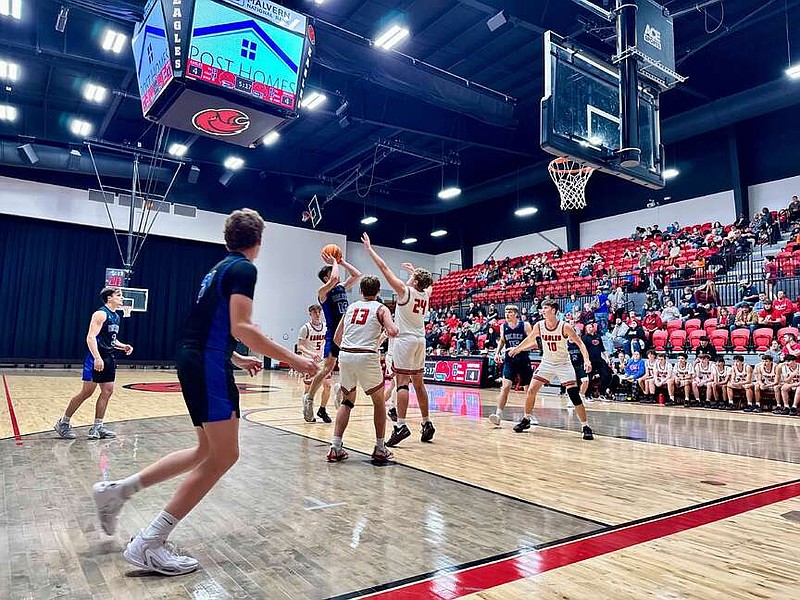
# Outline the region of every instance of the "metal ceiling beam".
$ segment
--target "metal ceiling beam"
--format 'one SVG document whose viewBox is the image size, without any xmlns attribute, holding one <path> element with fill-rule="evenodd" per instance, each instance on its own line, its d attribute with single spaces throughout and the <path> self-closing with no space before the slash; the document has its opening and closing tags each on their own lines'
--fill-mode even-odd
<svg viewBox="0 0 800 600">
<path fill-rule="evenodd" d="M 106 115 L 98 131 L 97 137 L 102 140 L 105 134 L 105 133 L 115 116 L 126 95 L 131 82 L 134 78 L 134 72 L 130 71 L 125 76 L 121 84 L 120 88 L 123 94 L 114 94 L 113 99 L 107 110 Z"/>
<path fill-rule="evenodd" d="M 59 63 L 75 63 L 95 67 L 99 67 L 115 71 L 130 72 L 134 71 L 133 64 L 116 63 L 102 60 L 95 58 L 83 56 L 40 47 L 32 47 L 26 44 L 5 40 L 0 40 L 0 50 L 12 51 L 15 56 L 33 58 L 38 61 L 44 61 L 48 62 L 55 61 Z"/>
</svg>

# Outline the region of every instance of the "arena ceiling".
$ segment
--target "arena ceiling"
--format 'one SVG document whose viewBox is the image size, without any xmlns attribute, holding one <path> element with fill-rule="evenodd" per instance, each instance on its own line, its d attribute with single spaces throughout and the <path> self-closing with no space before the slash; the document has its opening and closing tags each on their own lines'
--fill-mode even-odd
<svg viewBox="0 0 800 600">
<path fill-rule="evenodd" d="M 488 240 L 562 224 L 555 191 L 547 185 L 546 154 L 539 149 L 539 106 L 543 85 L 542 33 L 549 28 L 610 55 L 613 30 L 590 12 L 565 0 L 287 0 L 280 3 L 318 18 L 318 57 L 307 87 L 324 91 L 328 102 L 283 128 L 278 144 L 248 150 L 178 131 L 169 131 L 169 141 L 189 145 L 185 159 L 200 168 L 199 184 L 178 180 L 172 200 L 223 212 L 244 204 L 260 210 L 266 219 L 301 226 L 300 215 L 314 192 L 324 197 L 357 171 L 362 176 L 325 205 L 322 228 L 358 239 L 365 213 L 379 217 L 369 228 L 377 243 L 398 247 L 405 235 L 419 238 L 409 249 L 437 253 Z M 97 187 L 87 157 L 61 167 L 70 150 L 82 148 L 82 140 L 69 130 L 75 116 L 91 124 L 90 137 L 115 144 L 154 147 L 156 128 L 142 118 L 130 45 L 118 54 L 102 50 L 102 38 L 108 26 L 130 36 L 145 3 L 120 0 L 9 0 L 21 2 L 21 20 L 0 16 L 0 59 L 20 66 L 17 81 L 1 83 L 0 102 L 17 108 L 17 120 L 0 122 L 0 174 L 79 187 Z M 713 102 L 781 80 L 788 64 L 787 31 L 800 60 L 800 0 L 673 0 L 664 2 L 674 15 L 679 72 L 689 77 L 687 83 L 661 97 L 665 139 L 669 144 L 693 135 L 691 116 L 702 117 L 714 127 Z M 415 61 L 370 49 L 336 27 L 373 40 L 388 19 L 400 16 L 411 33 L 397 49 Z M 461 196 L 450 201 L 437 198 L 443 172 L 436 159 L 457 160 Z M 224 187 L 219 181 L 226 156 L 240 155 L 247 165 Z M 123 172 L 129 158 L 112 154 L 100 163 L 104 178 Z M 512 213 L 522 198 L 541 210 L 522 224 Z M 83 98 L 87 82 L 108 88 L 106 98 L 97 104 Z M 30 166 L 16 147 L 31 142 L 42 160 Z M 372 169 L 378 141 L 404 151 L 392 151 Z M 501 11 L 506 22 L 492 32 L 486 22 Z M 57 17 L 69 8 L 63 33 L 56 30 Z M 428 235 L 436 227 L 448 229 L 448 235 L 435 240 Z M 592 0 L 607 9 L 609 0 Z"/>
</svg>

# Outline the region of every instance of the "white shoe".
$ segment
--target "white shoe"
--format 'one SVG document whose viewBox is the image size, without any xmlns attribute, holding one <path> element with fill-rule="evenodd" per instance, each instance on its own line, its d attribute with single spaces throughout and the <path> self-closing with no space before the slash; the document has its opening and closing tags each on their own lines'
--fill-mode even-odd
<svg viewBox="0 0 800 600">
<path fill-rule="evenodd" d="M 338 410 L 341 405 L 342 400 L 341 385 L 340 383 L 334 383 L 332 390 L 332 395 L 334 403 L 335 409 Z"/>
<path fill-rule="evenodd" d="M 76 439 L 76 435 L 72 427 L 69 423 L 65 423 L 60 419 L 56 421 L 53 428 L 59 436 L 64 439 Z"/>
<path fill-rule="evenodd" d="M 314 416 L 313 405 L 313 398 L 308 394 L 303 394 L 302 400 L 303 404 L 303 416 L 305 421 L 310 423 L 316 421 Z"/>
<path fill-rule="evenodd" d="M 488 418 L 489 422 L 496 426 L 500 426 L 501 424 L 501 416 L 495 413 L 491 414 Z"/>
<path fill-rule="evenodd" d="M 92 425 L 89 430 L 87 437 L 89 439 L 97 439 L 116 438 L 116 433 L 113 431 L 105 427 L 104 424 L 97 425 L 99 426 Z"/>
<path fill-rule="evenodd" d="M 142 569 L 156 572 L 170 576 L 182 575 L 195 571 L 199 565 L 198 561 L 192 557 L 179 555 L 174 549 L 163 540 L 156 538 L 145 538 L 141 532 L 129 542 L 123 555 L 128 562 Z"/>
<path fill-rule="evenodd" d="M 127 499 L 124 495 L 124 490 L 123 486 L 116 482 L 98 482 L 93 485 L 93 495 L 97 508 L 99 518 L 103 531 L 108 535 L 114 535 L 117 526 L 118 516 L 124 504 Z"/>
</svg>

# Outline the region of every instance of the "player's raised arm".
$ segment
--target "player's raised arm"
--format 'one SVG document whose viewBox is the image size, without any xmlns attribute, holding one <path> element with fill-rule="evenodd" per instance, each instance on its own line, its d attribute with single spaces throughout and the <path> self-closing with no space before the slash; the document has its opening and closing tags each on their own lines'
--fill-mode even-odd
<svg viewBox="0 0 800 600">
<path fill-rule="evenodd" d="M 348 272 L 348 278 L 343 285 L 348 292 L 361 278 L 363 275 L 358 269 L 349 263 L 342 259 L 339 264 Z"/>
<path fill-rule="evenodd" d="M 403 297 L 406 292 L 406 283 L 396 276 L 372 246 L 371 241 L 367 233 L 365 231 L 362 235 L 362 241 L 366 250 L 388 283 L 399 297 Z"/>
<path fill-rule="evenodd" d="M 318 300 L 321 304 L 325 301 L 327 293 L 340 282 L 339 265 L 333 256 L 324 253 L 320 256 L 326 264 L 331 268 L 330 273 L 327 280 L 318 288 Z M 320 278 L 323 279 L 323 272 L 325 268 L 319 272 Z"/>
</svg>

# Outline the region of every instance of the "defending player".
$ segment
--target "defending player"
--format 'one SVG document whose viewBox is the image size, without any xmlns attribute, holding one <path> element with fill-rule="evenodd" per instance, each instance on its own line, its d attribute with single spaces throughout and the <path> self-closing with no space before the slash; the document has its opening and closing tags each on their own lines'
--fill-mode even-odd
<svg viewBox="0 0 800 600">
<path fill-rule="evenodd" d="M 321 306 L 313 303 L 308 309 L 310 320 L 301 327 L 298 333 L 297 347 L 300 354 L 313 360 L 319 365 L 323 359 L 323 351 L 326 338 L 326 325 L 321 319 Z M 331 394 L 332 379 L 331 372 L 322 382 L 323 388 L 320 407 L 316 414 L 323 422 L 330 423 L 331 419 L 325 409 Z M 303 379 L 304 385 L 304 393 L 308 394 L 313 377 L 307 374 Z"/>
<path fill-rule="evenodd" d="M 339 365 L 343 400 L 337 412 L 331 447 L 326 458 L 330 462 L 337 462 L 349 458 L 343 447 L 343 438 L 354 403 L 356 386 L 360 386 L 373 401 L 373 417 L 376 436 L 376 443 L 372 455 L 374 461 L 385 462 L 393 458 L 392 452 L 387 449 L 384 441 L 386 421 L 384 379 L 380 364 L 379 345 L 382 329 L 390 337 L 396 337 L 399 331 L 386 307 L 376 300 L 380 287 L 380 282 L 375 276 L 363 276 L 360 285 L 363 299 L 351 304 L 337 327 L 334 340 L 340 348 Z"/>
<path fill-rule="evenodd" d="M 537 343 L 537 337 L 542 339 L 542 362 L 535 372 L 526 396 L 525 407 L 525 414 L 522 420 L 514 426 L 513 431 L 520 433 L 530 428 L 533 417 L 532 413 L 538 392 L 544 384 L 548 384 L 555 375 L 567 389 L 568 396 L 575 407 L 575 412 L 581 422 L 583 440 L 593 440 L 593 433 L 588 424 L 585 407 L 582 402 L 575 379 L 575 372 L 570 361 L 567 346 L 568 339 L 579 347 L 584 360 L 584 369 L 588 374 L 591 370 L 591 363 L 586 347 L 572 326 L 558 320 L 559 305 L 555 300 L 544 300 L 539 311 L 545 319 L 535 324 L 527 338 L 515 347 L 508 350 L 507 355 L 515 356 L 534 347 Z"/>
<path fill-rule="evenodd" d="M 187 321 L 179 347 L 177 369 L 184 399 L 197 435 L 196 447 L 174 452 L 124 480 L 95 483 L 93 490 L 102 527 L 109 536 L 115 532 L 118 515 L 125 501 L 138 491 L 182 474 L 187 474 L 166 506 L 151 523 L 129 542 L 124 554 L 126 560 L 137 567 L 167 575 L 181 575 L 195 570 L 199 566 L 196 559 L 178 554 L 165 543 L 176 526 L 202 499 L 239 459 L 239 396 L 233 373 L 233 364 L 255 375 L 261 368 L 261 360 L 253 356 L 241 356 L 233 351 L 238 339 L 253 351 L 287 363 L 300 373 L 313 374 L 317 368 L 313 360 L 299 356 L 268 339 L 251 320 L 253 297 L 257 273 L 254 261 L 260 250 L 264 222 L 256 210 L 242 209 L 233 212 L 226 220 L 224 235 L 229 254 L 209 271 L 202 281 L 197 298 Z"/>
<path fill-rule="evenodd" d="M 503 363 L 501 389 L 495 413 L 487 417 L 494 426 L 500 426 L 511 387 L 519 376 L 519 382 L 526 392 L 533 375 L 529 354 L 526 350 L 514 356 L 507 354 Z M 498 347 L 495 353 L 495 362 L 500 363 L 504 347 L 513 348 L 517 346 L 530 335 L 532 328 L 530 324 L 519 320 L 519 308 L 514 305 L 506 305 L 505 310 L 505 322 L 501 327 Z"/>
<path fill-rule="evenodd" d="M 435 429 L 429 417 L 429 407 L 427 391 L 423 382 L 425 351 L 425 316 L 428 310 L 432 277 L 429 271 L 415 267 L 410 263 L 403 263 L 402 267 L 409 273 L 409 278 L 405 282 L 396 276 L 372 247 L 368 233 L 363 233 L 362 238 L 365 249 L 397 295 L 395 319 L 399 332 L 394 342 L 392 353 L 393 369 L 396 374 L 397 388 L 397 422 L 386 445 L 392 448 L 412 434 L 405 422 L 409 401 L 409 382 L 413 384 L 422 419 L 421 434 L 421 442 L 430 442 L 433 438 Z"/>
<path fill-rule="evenodd" d="M 337 262 L 334 257 L 322 253 L 321 257 L 326 264 L 318 273 L 318 277 L 324 283 L 318 290 L 318 300 L 322 307 L 325 316 L 326 326 L 326 339 L 323 352 L 324 361 L 320 370 L 314 377 L 307 392 L 303 396 L 303 415 L 306 422 L 315 422 L 314 411 L 314 396 L 319 388 L 335 367 L 339 352 L 339 348 L 332 340 L 337 327 L 348 306 L 347 291 L 351 289 L 362 275 L 357 269 L 345 261 Z M 328 416 L 326 409 L 327 400 L 323 399 L 317 414 L 326 422 L 330 422 L 329 416 L 326 420 L 322 415 Z M 340 265 L 347 271 L 348 277 L 344 284 L 340 284 Z"/>
<path fill-rule="evenodd" d="M 114 350 L 120 350 L 129 356 L 133 351 L 133 346 L 120 342 L 117 338 L 120 327 L 120 316 L 115 312 L 124 304 L 120 288 L 106 287 L 99 294 L 104 304 L 92 314 L 86 339 L 89 351 L 84 362 L 81 391 L 71 399 L 62 417 L 55 422 L 54 429 L 62 439 L 75 439 L 76 435 L 70 423 L 71 418 L 86 399 L 90 398 L 99 385 L 101 390 L 95 405 L 95 420 L 88 433 L 88 439 L 116 438 L 116 433 L 104 426 L 104 417 L 110 398 L 113 394 L 116 371 Z"/>
</svg>

